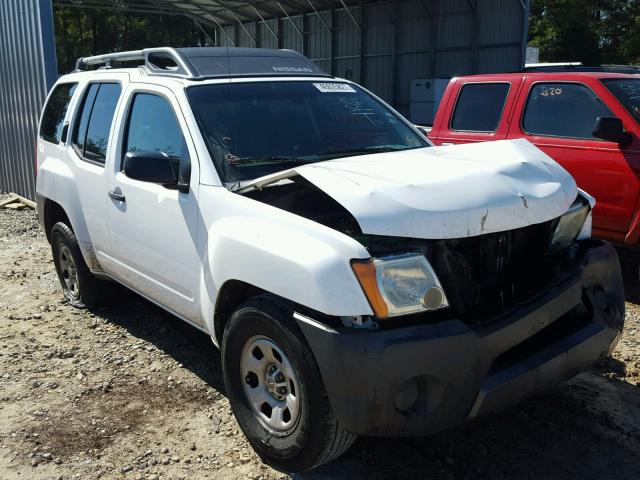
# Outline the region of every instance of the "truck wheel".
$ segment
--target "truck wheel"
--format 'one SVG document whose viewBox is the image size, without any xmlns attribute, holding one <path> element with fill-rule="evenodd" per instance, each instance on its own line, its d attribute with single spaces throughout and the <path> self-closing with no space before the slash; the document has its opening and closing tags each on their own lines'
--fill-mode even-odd
<svg viewBox="0 0 640 480">
<path fill-rule="evenodd" d="M 222 342 L 222 360 L 225 385 L 228 397 L 239 425 L 254 449 L 265 462 L 277 469 L 288 472 L 297 472 L 314 468 L 339 456 L 353 444 L 356 436 L 343 430 L 333 415 L 314 356 L 292 316 L 292 308 L 270 296 L 260 296 L 240 306 L 232 315 L 225 329 Z"/>
<path fill-rule="evenodd" d="M 83 258 L 75 235 L 68 226 L 60 221 L 53 226 L 51 233 L 51 242 L 53 258 L 56 269 L 63 291 L 64 296 L 71 305 L 77 308 L 91 308 L 99 304 L 111 286 L 106 282 L 98 279 L 90 272 Z"/>
</svg>

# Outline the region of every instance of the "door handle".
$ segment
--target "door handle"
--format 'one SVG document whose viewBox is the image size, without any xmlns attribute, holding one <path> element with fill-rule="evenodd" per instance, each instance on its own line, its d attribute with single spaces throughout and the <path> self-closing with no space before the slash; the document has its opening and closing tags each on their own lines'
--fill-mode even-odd
<svg viewBox="0 0 640 480">
<path fill-rule="evenodd" d="M 125 196 L 120 193 L 118 188 L 117 190 L 111 191 L 108 192 L 108 196 L 112 199 L 121 202 L 126 202 L 126 200 Z"/>
</svg>

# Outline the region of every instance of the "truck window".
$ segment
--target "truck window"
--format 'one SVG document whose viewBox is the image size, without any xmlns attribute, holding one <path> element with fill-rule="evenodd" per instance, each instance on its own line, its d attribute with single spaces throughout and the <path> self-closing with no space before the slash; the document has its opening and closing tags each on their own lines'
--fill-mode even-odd
<svg viewBox="0 0 640 480">
<path fill-rule="evenodd" d="M 627 78 L 621 79 L 616 78 L 614 79 L 603 79 L 601 80 L 608 89 L 615 95 L 618 100 L 637 121 L 640 121 L 640 79 Z"/>
<path fill-rule="evenodd" d="M 593 139 L 593 129 L 596 118 L 602 116 L 612 116 L 610 111 L 591 89 L 582 84 L 558 82 L 559 83 L 537 83 L 531 88 L 523 116 L 522 123 L 522 130 L 529 134 L 536 135 L 588 139 Z"/>
<path fill-rule="evenodd" d="M 70 101 L 77 86 L 77 83 L 66 83 L 57 85 L 49 98 L 44 110 L 40 132 L 40 137 L 44 140 L 56 144 L 60 143 L 63 127 L 64 120 Z"/>
<path fill-rule="evenodd" d="M 126 135 L 125 152 L 134 151 L 156 151 L 163 152 L 179 163 L 180 159 L 185 158 L 188 154 L 185 141 L 179 124 L 172 107 L 167 100 L 158 95 L 143 93 L 137 93 L 134 98 L 130 113 Z"/>
<path fill-rule="evenodd" d="M 499 124 L 510 87 L 510 83 L 471 83 L 463 86 L 457 100 L 451 123 L 451 130 L 457 131 L 494 132 Z"/>
<path fill-rule="evenodd" d="M 121 91 L 121 86 L 117 83 L 96 83 L 90 85 L 84 97 L 80 119 L 74 131 L 73 144 L 83 159 L 100 164 L 105 162 L 108 139 L 116 107 Z"/>
</svg>

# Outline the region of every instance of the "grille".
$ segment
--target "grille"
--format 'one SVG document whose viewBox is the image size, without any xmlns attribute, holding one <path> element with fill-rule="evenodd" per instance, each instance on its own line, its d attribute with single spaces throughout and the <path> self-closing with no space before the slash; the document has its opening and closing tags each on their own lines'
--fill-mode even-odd
<svg viewBox="0 0 640 480">
<path fill-rule="evenodd" d="M 518 304 L 529 300 L 548 286 L 554 275 L 555 269 L 548 253 L 548 248 L 555 222 L 551 221 L 519 229 L 476 237 L 441 241 L 436 243 L 429 256 L 434 265 L 447 294 L 451 306 L 455 315 L 467 321 L 478 323 L 485 323 Z"/>
</svg>

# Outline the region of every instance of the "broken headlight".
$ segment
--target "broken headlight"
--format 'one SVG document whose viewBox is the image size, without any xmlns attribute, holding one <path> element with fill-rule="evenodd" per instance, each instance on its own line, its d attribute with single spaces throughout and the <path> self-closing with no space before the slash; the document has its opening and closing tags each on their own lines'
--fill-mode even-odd
<svg viewBox="0 0 640 480">
<path fill-rule="evenodd" d="M 449 306 L 445 293 L 434 271 L 424 255 L 417 253 L 409 253 L 400 255 L 380 257 L 364 261 L 354 260 L 351 265 L 377 317 L 383 318 L 441 309 Z"/>
<path fill-rule="evenodd" d="M 561 216 L 557 222 L 550 245 L 550 252 L 556 252 L 569 246 L 578 239 L 589 238 L 591 235 L 591 207 L 589 202 L 583 195 L 579 194 L 578 197 L 566 213 Z"/>
</svg>

